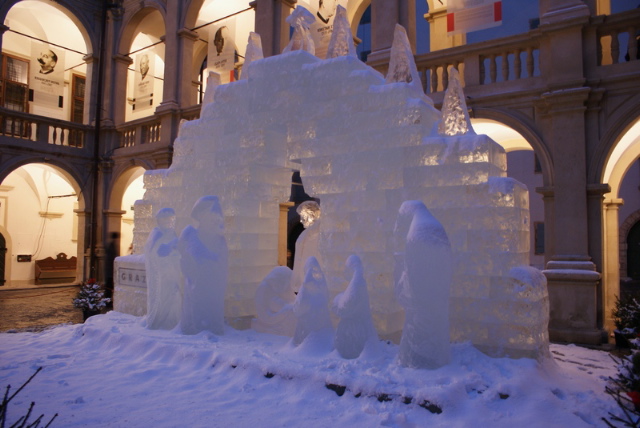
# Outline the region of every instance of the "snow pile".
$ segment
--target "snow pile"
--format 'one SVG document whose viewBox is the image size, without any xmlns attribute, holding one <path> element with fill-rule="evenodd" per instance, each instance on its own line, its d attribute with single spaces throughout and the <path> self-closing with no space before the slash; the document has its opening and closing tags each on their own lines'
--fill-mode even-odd
<svg viewBox="0 0 640 428">
<path fill-rule="evenodd" d="M 452 363 L 435 370 L 406 369 L 397 363 L 397 347 L 383 342 L 374 352 L 367 348 L 358 359 L 344 360 L 336 352 L 322 353 L 303 347 L 293 347 L 289 338 L 247 331 L 238 331 L 226 327 L 224 336 L 218 337 L 206 332 L 188 336 L 169 331 L 145 329 L 137 317 L 112 312 L 90 318 L 86 324 L 63 326 L 40 333 L 0 334 L 0 385 L 20 386 L 40 365 L 45 368 L 16 398 L 9 408 L 9 421 L 24 413 L 32 400 L 36 402 L 34 412 L 50 417 L 58 411 L 55 426 L 74 427 L 127 427 L 224 426 L 247 427 L 322 426 L 458 427 L 477 426 L 506 427 L 522 426 L 573 427 L 605 426 L 600 418 L 617 409 L 615 403 L 604 391 L 605 379 L 615 373 L 614 363 L 606 353 L 572 346 L 551 345 L 554 360 L 541 364 L 531 359 L 489 358 L 467 343 L 452 345 Z"/>
</svg>

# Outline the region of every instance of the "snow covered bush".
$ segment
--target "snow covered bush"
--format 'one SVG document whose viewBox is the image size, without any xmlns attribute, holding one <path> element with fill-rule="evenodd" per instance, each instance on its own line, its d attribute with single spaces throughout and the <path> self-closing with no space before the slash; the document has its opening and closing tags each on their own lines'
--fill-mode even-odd
<svg viewBox="0 0 640 428">
<path fill-rule="evenodd" d="M 97 283 L 95 279 L 89 278 L 86 283 L 82 285 L 75 299 L 73 299 L 73 304 L 76 308 L 80 308 L 84 311 L 99 311 L 105 308 L 112 299 L 104 297 L 104 290 L 101 285 Z"/>
</svg>

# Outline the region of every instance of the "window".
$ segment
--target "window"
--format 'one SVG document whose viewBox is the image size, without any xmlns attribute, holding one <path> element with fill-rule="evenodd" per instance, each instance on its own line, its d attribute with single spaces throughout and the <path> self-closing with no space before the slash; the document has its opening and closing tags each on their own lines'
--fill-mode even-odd
<svg viewBox="0 0 640 428">
<path fill-rule="evenodd" d="M 9 110 L 24 112 L 28 112 L 28 79 L 29 61 L 2 54 L 0 58 L 0 106 Z M 15 120 L 11 118 L 5 118 L 2 128 L 2 132 L 7 135 L 27 137 L 28 125 L 21 120 Z"/>
<path fill-rule="evenodd" d="M 78 75 L 73 74 L 72 79 L 72 101 L 71 122 L 80 123 L 84 123 L 84 103 L 85 85 L 86 81 L 85 77 Z"/>
</svg>

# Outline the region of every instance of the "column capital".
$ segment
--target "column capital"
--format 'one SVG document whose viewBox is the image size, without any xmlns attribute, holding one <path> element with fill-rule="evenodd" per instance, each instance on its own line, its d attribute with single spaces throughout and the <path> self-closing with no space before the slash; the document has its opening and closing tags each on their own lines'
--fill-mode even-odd
<svg viewBox="0 0 640 428">
<path fill-rule="evenodd" d="M 128 66 L 132 64 L 133 60 L 130 56 L 126 55 L 118 54 L 116 54 L 112 56 L 112 57 L 115 62 L 127 65 Z"/>
<path fill-rule="evenodd" d="M 179 37 L 183 38 L 184 39 L 194 41 L 198 40 L 199 36 L 198 33 L 187 28 L 181 28 L 177 33 Z"/>
</svg>

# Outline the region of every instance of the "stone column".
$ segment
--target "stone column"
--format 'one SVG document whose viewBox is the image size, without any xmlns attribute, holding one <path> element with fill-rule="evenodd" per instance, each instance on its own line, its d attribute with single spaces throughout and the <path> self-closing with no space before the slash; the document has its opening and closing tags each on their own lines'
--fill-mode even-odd
<svg viewBox="0 0 640 428">
<path fill-rule="evenodd" d="M 193 91 L 193 80 L 194 75 L 192 66 L 193 62 L 193 52 L 195 43 L 198 39 L 198 34 L 186 28 L 182 28 L 178 32 L 181 60 L 179 61 L 180 67 L 179 73 L 180 79 L 178 90 L 178 103 L 183 108 L 197 104 L 197 93 Z"/>
<path fill-rule="evenodd" d="M 129 56 L 123 55 L 114 55 L 113 88 L 111 92 L 114 96 L 112 99 L 113 121 L 115 125 L 119 125 L 125 123 L 125 113 L 127 104 L 126 100 L 127 94 L 127 79 L 128 69 L 134 61 Z"/>
<path fill-rule="evenodd" d="M 390 50 L 393 40 L 395 25 L 399 24 L 405 27 L 413 51 L 415 52 L 415 43 L 416 35 L 415 20 L 416 16 L 415 7 L 415 2 L 412 0 L 376 0 L 371 3 L 372 22 L 371 26 L 372 36 L 371 34 L 372 41 L 371 45 L 372 51 L 369 55 L 367 63 L 382 71 L 386 71 L 390 56 Z"/>
<path fill-rule="evenodd" d="M 85 254 L 85 250 L 88 246 L 86 228 L 88 226 L 87 221 L 88 214 L 86 210 L 80 209 L 76 209 L 74 212 L 78 218 L 77 252 L 77 261 L 76 278 L 75 282 L 79 283 L 85 280 L 85 276 L 86 268 L 88 261 Z"/>
<path fill-rule="evenodd" d="M 261 37 L 264 57 L 280 54 L 289 41 L 289 26 L 285 20 L 297 3 L 297 0 L 254 0 L 249 5 L 255 9 L 255 30 Z"/>
<path fill-rule="evenodd" d="M 615 306 L 616 297 L 620 297 L 620 265 L 619 248 L 620 244 L 619 239 L 619 209 L 623 204 L 623 199 L 610 199 L 604 201 L 604 249 L 603 274 L 604 275 L 602 296 L 603 300 L 603 325 L 609 331 L 613 331 L 615 327 L 611 313 Z"/>
<path fill-rule="evenodd" d="M 83 115 L 84 113 L 85 123 L 90 124 L 95 120 L 96 114 L 96 103 L 93 101 L 97 99 L 97 85 L 94 85 L 94 76 L 98 73 L 98 69 L 100 65 L 99 58 L 91 53 L 89 53 L 81 58 L 86 62 L 87 66 L 85 85 L 85 99 Z"/>
</svg>

